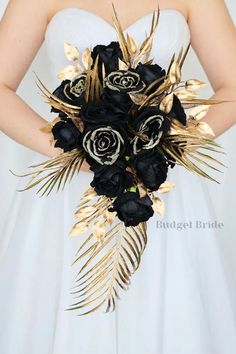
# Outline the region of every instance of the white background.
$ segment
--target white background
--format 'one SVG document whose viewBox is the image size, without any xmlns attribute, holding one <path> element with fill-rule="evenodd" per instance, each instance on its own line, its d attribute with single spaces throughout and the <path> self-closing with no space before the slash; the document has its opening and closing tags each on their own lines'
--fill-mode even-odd
<svg viewBox="0 0 236 354">
<path fill-rule="evenodd" d="M 236 260 L 235 256 L 236 244 L 236 234 L 235 219 L 236 215 L 235 198 L 235 183 L 236 167 L 235 148 L 236 128 L 234 127 L 221 136 L 217 140 L 224 148 L 227 153 L 225 162 L 228 167 L 220 180 L 221 184 L 219 188 L 213 181 L 209 187 L 212 192 L 212 199 L 215 205 L 219 221 L 224 223 L 224 227 L 221 234 L 221 244 L 229 262 L 236 281 Z M 1 155 L 0 184 L 1 201 L 0 208 L 0 231 L 8 215 L 7 222 L 11 222 L 9 217 L 8 211 L 14 201 L 13 195 L 18 179 L 9 172 L 9 168 L 17 173 L 25 173 L 30 160 L 34 153 L 27 148 L 18 144 L 0 132 L 0 151 Z M 50 112 L 48 104 L 43 103 L 42 98 L 39 93 L 34 80 L 33 70 L 51 91 L 54 88 L 50 86 L 50 72 L 47 71 L 47 59 L 44 44 L 43 44 L 22 81 L 17 93 L 38 113 L 47 120 L 52 118 Z M 188 78 L 193 77 L 208 82 L 207 78 L 194 52 L 190 50 L 184 69 L 184 77 Z M 227 0 L 226 3 L 229 9 L 232 19 L 236 24 L 236 4 L 235 0 Z M 8 2 L 7 0 L 1 0 L 0 7 L 0 17 L 1 17 Z M 202 97 L 209 97 L 212 93 L 210 86 L 201 93 Z M 13 117 L 5 117 L 5 119 L 10 119 L 14 122 Z M 5 235 L 0 235 L 1 238 Z"/>
</svg>

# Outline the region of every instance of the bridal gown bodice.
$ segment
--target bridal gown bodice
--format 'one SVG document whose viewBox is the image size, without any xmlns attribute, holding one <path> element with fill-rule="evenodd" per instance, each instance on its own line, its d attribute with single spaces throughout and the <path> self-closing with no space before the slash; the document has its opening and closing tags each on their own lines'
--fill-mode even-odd
<svg viewBox="0 0 236 354">
<path fill-rule="evenodd" d="M 98 44 L 108 44 L 112 41 L 116 40 L 116 33 L 113 26 L 95 14 L 86 10 L 78 8 L 66 8 L 57 12 L 51 19 L 48 25 L 45 35 L 45 42 L 53 76 L 56 77 L 59 71 L 69 63 L 64 54 L 64 40 L 76 46 L 81 53 L 87 47 L 91 48 Z M 174 9 L 162 9 L 160 13 L 158 28 L 155 34 L 151 57 L 154 58 L 154 61 L 164 68 L 167 68 L 174 53 L 178 54 L 182 47 L 185 48 L 188 44 L 190 40 L 190 31 L 184 15 L 180 12 Z M 145 38 L 145 34 L 149 32 L 152 18 L 152 11 L 137 20 L 124 30 L 136 39 L 139 46 Z"/>
</svg>

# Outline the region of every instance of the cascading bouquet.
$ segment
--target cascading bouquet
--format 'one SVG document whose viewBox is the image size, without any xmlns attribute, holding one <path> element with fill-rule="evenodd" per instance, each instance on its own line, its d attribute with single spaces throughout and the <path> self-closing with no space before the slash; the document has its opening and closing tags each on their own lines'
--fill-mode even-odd
<svg viewBox="0 0 236 354">
<path fill-rule="evenodd" d="M 52 94 L 38 78 L 37 84 L 46 100 L 51 106 L 51 112 L 59 114 L 42 129 L 45 133 L 53 133 L 55 146 L 62 148 L 64 152 L 56 157 L 31 167 L 35 170 L 19 177 L 32 176 L 23 191 L 42 183 L 37 192 L 48 196 L 56 185 L 58 192 L 78 172 L 84 160 L 90 165 L 90 169 L 94 173 L 90 188 L 85 192 L 75 213 L 78 220 L 70 231 L 70 236 L 88 232 L 85 240 L 77 252 L 73 264 L 85 258 L 76 280 L 76 290 L 72 293 L 78 295 L 78 301 L 65 310 L 79 310 L 79 315 L 89 314 L 105 304 L 106 312 L 115 310 L 116 299 L 119 299 L 118 289 L 128 290 L 131 276 L 138 269 L 147 241 L 146 222 L 156 212 L 163 216 L 164 203 L 160 195 L 171 190 L 176 184 L 166 181 L 168 169 L 178 165 L 209 179 L 216 181 L 202 169 L 201 165 L 217 170 L 213 163 L 224 165 L 219 161 L 206 153 L 200 152 L 199 148 L 222 153 L 218 144 L 213 141 L 214 135 L 209 126 L 200 120 L 211 105 L 220 103 L 224 101 L 198 99 L 196 92 L 205 85 L 198 80 L 192 79 L 181 82 L 181 71 L 188 49 L 173 56 L 167 72 L 150 59 L 153 38 L 158 24 L 159 10 L 153 12 L 150 32 L 139 48 L 135 39 L 128 34 L 124 34 L 115 9 L 113 5 L 114 16 L 113 20 L 118 40 L 106 45 L 98 45 L 91 49 L 86 48 L 80 56 L 76 47 L 66 41 L 64 42 L 65 54 L 71 64 L 61 70 L 58 76 L 62 81 Z M 184 109 L 192 108 L 188 120 Z M 80 313 L 83 308 L 88 308 L 85 312 Z"/>
</svg>

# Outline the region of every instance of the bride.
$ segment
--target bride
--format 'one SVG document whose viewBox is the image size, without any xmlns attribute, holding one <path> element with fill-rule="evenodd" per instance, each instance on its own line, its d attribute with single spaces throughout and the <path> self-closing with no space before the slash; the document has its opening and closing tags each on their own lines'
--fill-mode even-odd
<svg viewBox="0 0 236 354">
<path fill-rule="evenodd" d="M 166 214 L 162 222 L 157 218 L 152 218 L 148 223 L 148 242 L 140 267 L 132 278 L 132 284 L 128 292 L 122 294 L 114 312 L 106 314 L 101 311 L 80 317 L 71 311 L 64 311 L 73 300 L 68 290 L 72 287 L 76 270 L 70 267 L 80 240 L 76 238 L 68 239 L 67 235 L 73 223 L 73 212 L 81 195 L 90 182 L 92 174 L 84 162 L 79 178 L 74 178 L 64 191 L 44 199 L 38 198 L 33 190 L 15 194 L 14 203 L 0 240 L 0 353 L 7 354 L 171 354 L 234 354 L 236 349 L 235 299 L 218 242 L 220 229 L 211 226 L 215 219 L 214 211 L 209 202 L 208 193 L 201 178 L 176 167 L 170 172 L 169 179 L 176 183 L 176 189 L 166 197 Z M 67 64 L 63 50 L 64 38 L 76 45 L 80 52 L 86 47 L 92 47 L 99 43 L 109 44 L 115 37 L 115 31 L 112 25 L 112 8 L 110 0 L 88 1 L 59 0 L 10 0 L 0 24 L 0 125 L 2 132 L 19 143 L 38 153 L 33 162 L 56 156 L 63 151 L 52 143 L 53 135 L 44 133 L 40 130 L 47 122 L 15 93 L 44 40 L 50 65 L 55 74 Z M 168 67 L 173 52 L 178 53 L 181 47 L 187 47 L 189 40 L 205 71 L 214 90 L 214 99 L 226 99 L 232 102 L 211 107 L 204 119 L 218 137 L 234 125 L 236 106 L 236 32 L 223 0 L 159 0 L 160 19 L 152 51 L 154 61 L 164 68 Z M 124 29 L 141 43 L 149 29 L 152 11 L 158 6 L 156 1 L 126 0 L 113 0 Z M 54 87 L 60 84 L 55 78 Z M 196 227 L 205 221 L 204 227 Z"/>
</svg>

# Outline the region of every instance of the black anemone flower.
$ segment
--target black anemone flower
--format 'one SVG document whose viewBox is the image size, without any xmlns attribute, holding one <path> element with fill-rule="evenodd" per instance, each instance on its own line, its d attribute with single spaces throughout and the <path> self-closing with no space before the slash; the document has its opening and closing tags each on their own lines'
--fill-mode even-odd
<svg viewBox="0 0 236 354">
<path fill-rule="evenodd" d="M 73 81 L 69 80 L 63 80 L 59 86 L 53 91 L 53 95 L 54 95 L 64 102 L 73 105 L 77 106 L 81 106 L 81 105 L 84 101 L 85 82 L 86 76 L 85 74 L 81 74 L 78 78 Z M 51 112 L 57 113 L 61 113 L 61 111 L 55 107 L 51 106 Z"/>
<path fill-rule="evenodd" d="M 63 149 L 65 151 L 63 152 L 69 151 L 75 148 L 81 148 L 81 143 L 82 137 L 80 132 L 78 129 L 71 120 L 64 121 L 62 120 L 58 122 L 52 127 L 52 131 L 55 141 L 56 139 L 55 147 L 59 147 Z"/>
<path fill-rule="evenodd" d="M 125 151 L 125 142 L 127 135 L 126 131 L 120 126 L 113 124 L 114 125 L 102 126 L 100 125 L 92 127 L 88 129 L 84 136 L 83 141 L 83 145 L 84 149 L 90 157 L 102 165 L 111 165 L 115 163 L 119 157 L 123 155 Z"/>
<path fill-rule="evenodd" d="M 152 206 L 152 202 L 149 196 L 147 196 L 140 198 L 139 193 L 129 191 L 117 197 L 113 203 L 113 207 L 108 210 L 112 212 L 117 212 L 117 215 L 120 220 L 123 221 L 126 227 L 133 226 L 137 226 L 140 222 L 144 222 L 148 220 L 154 213 Z"/>
</svg>

